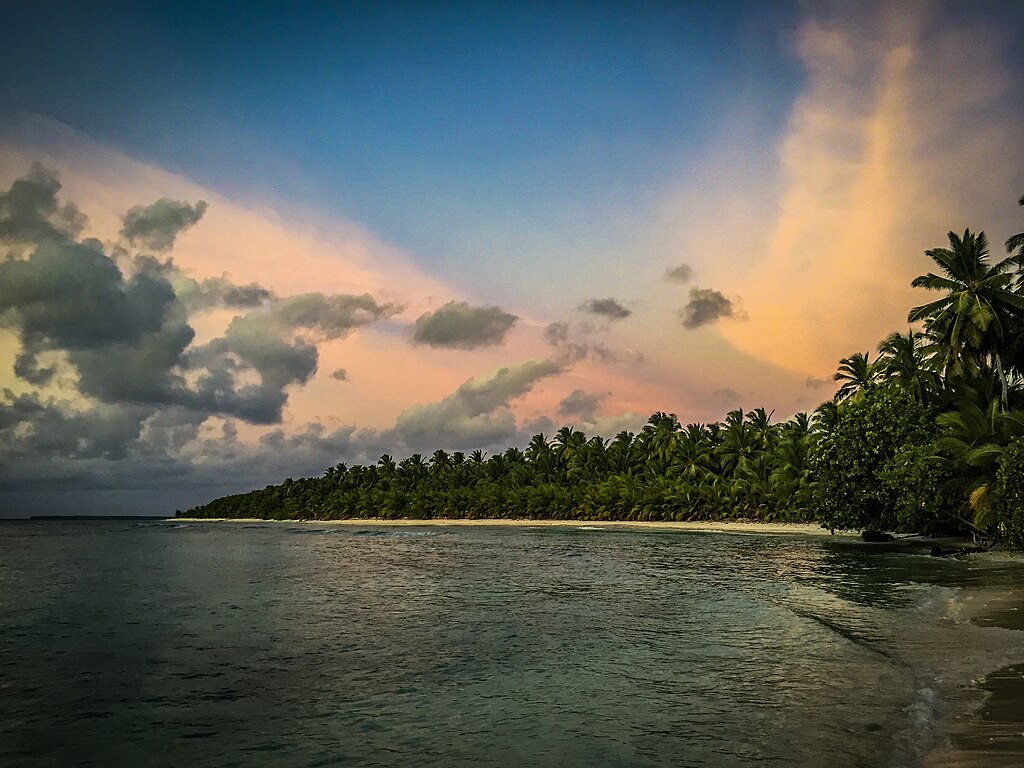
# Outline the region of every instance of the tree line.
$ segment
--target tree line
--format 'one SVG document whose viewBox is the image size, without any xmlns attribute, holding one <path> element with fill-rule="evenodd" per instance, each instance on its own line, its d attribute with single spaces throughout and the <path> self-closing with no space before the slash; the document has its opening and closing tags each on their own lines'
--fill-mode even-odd
<svg viewBox="0 0 1024 768">
<path fill-rule="evenodd" d="M 911 285 L 934 292 L 938 298 L 909 310 L 907 331 L 889 334 L 873 353 L 855 353 L 841 360 L 834 377 L 839 386 L 834 398 L 785 422 L 774 422 L 764 409 L 730 411 L 721 423 L 682 425 L 674 414 L 656 412 L 638 434 L 625 431 L 608 440 L 564 426 L 551 437 L 537 433 L 524 450 L 514 447 L 493 455 L 437 450 L 427 458 L 418 453 L 398 461 L 386 454 L 374 465 L 332 466 L 324 474 L 218 499 L 178 515 L 202 517 L 289 519 L 398 518 L 510 518 L 594 520 L 705 520 L 816 521 L 829 528 L 974 533 L 1024 548 L 1024 232 L 1007 239 L 1005 257 L 993 259 L 985 233 L 948 233 L 948 247 L 927 250 L 934 270 L 916 278 Z"/>
</svg>

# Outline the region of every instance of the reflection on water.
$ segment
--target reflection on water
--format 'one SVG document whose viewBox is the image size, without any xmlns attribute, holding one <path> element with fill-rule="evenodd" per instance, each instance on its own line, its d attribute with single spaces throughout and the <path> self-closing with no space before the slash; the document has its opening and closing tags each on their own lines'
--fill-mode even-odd
<svg viewBox="0 0 1024 768">
<path fill-rule="evenodd" d="M 354 528 L 333 526 L 67 522 L 0 525 L 0 698 L 0 765 L 431 765 L 840 766 L 913 765 L 934 744 L 939 719 L 969 676 L 1011 661 L 1020 643 L 1010 631 L 955 621 L 965 587 L 1019 585 L 1018 564 L 961 562 L 876 550 L 829 539 L 572 528 Z"/>
</svg>

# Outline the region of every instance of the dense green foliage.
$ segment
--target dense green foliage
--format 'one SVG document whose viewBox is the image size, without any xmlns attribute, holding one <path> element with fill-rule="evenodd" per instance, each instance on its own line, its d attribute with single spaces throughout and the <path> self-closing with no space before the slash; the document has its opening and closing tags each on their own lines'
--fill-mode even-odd
<svg viewBox="0 0 1024 768">
<path fill-rule="evenodd" d="M 1017 437 L 1002 451 L 999 458 L 995 481 L 995 516 L 1000 534 L 1008 544 L 1018 549 L 1024 549 L 1024 437 Z"/>
<path fill-rule="evenodd" d="M 906 390 L 896 387 L 871 387 L 862 390 L 862 395 L 844 407 L 835 426 L 820 442 L 812 464 L 812 472 L 818 478 L 815 509 L 822 524 L 831 529 L 875 528 L 884 529 L 919 528 L 921 515 L 916 513 L 916 502 L 903 497 L 903 481 L 917 479 L 918 471 L 928 452 L 926 448 L 938 431 L 933 414 Z"/>
<path fill-rule="evenodd" d="M 785 424 L 772 424 L 764 410 L 730 413 L 725 424 L 681 426 L 672 414 L 656 413 L 638 435 L 624 431 L 608 442 L 565 426 L 550 440 L 536 434 L 524 452 L 514 447 L 486 459 L 478 450 L 469 456 L 437 450 L 427 461 L 418 453 L 398 463 L 384 455 L 375 466 L 335 466 L 321 477 L 286 481 L 281 485 L 217 500 L 188 514 L 218 517 L 311 518 L 492 518 L 668 520 L 715 519 L 726 517 L 795 521 L 811 519 L 809 457 L 813 440 L 810 419 L 803 413 Z"/>
<path fill-rule="evenodd" d="M 856 353 L 839 361 L 836 396 L 813 412 L 776 425 L 763 409 L 730 412 L 722 423 L 681 425 L 673 414 L 655 413 L 639 434 L 624 432 L 609 441 L 565 427 L 551 439 L 536 434 L 524 451 L 514 447 L 493 456 L 435 451 L 428 461 L 418 454 L 397 462 L 385 454 L 375 466 L 332 467 L 321 477 L 296 480 L 217 500 L 186 513 L 191 516 L 330 519 L 349 518 L 510 518 L 618 520 L 685 520 L 735 518 L 789 521 L 817 520 L 829 528 L 974 533 L 1024 548 L 1024 233 L 1009 238 L 1006 259 L 992 261 L 984 233 L 949 233 L 949 246 L 925 252 L 938 269 L 916 278 L 912 285 L 937 292 L 940 298 L 912 309 L 907 318 L 919 328 L 889 335 L 879 346 L 879 354 Z"/>
</svg>

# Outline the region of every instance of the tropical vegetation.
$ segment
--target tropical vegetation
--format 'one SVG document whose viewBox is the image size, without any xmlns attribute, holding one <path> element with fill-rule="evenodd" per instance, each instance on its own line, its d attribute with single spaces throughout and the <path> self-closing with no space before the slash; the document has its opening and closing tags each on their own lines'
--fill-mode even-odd
<svg viewBox="0 0 1024 768">
<path fill-rule="evenodd" d="M 838 362 L 836 395 L 817 409 L 778 423 L 763 409 L 730 411 L 721 423 L 681 425 L 675 414 L 656 412 L 639 433 L 622 432 L 608 440 L 564 426 L 551 437 L 537 433 L 523 450 L 513 447 L 493 455 L 436 450 L 429 458 L 416 453 L 399 461 L 385 454 L 375 465 L 333 466 L 321 475 L 215 500 L 182 515 L 290 519 L 388 518 L 512 518 L 644 521 L 746 519 L 766 521 L 818 521 L 827 528 L 970 533 L 1024 549 L 1024 232 L 1006 240 L 1006 257 L 993 259 L 985 233 L 948 234 L 948 246 L 925 251 L 934 268 L 911 283 L 936 294 L 934 299 L 909 310 L 907 332 L 894 332 L 881 341 L 876 354 L 856 352 Z"/>
</svg>

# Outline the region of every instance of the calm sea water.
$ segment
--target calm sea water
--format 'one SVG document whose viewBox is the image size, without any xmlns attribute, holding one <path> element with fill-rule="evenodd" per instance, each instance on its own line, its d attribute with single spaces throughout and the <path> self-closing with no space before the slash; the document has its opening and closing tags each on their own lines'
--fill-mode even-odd
<svg viewBox="0 0 1024 768">
<path fill-rule="evenodd" d="M 941 737 L 941 721 L 973 674 L 1024 658 L 1016 632 L 957 621 L 973 589 L 1020 583 L 1017 564 L 980 564 L 874 550 L 832 539 L 566 528 L 412 528 L 112 521 L 0 523 L 0 765 L 205 766 L 855 766 L 916 765 Z"/>
</svg>

